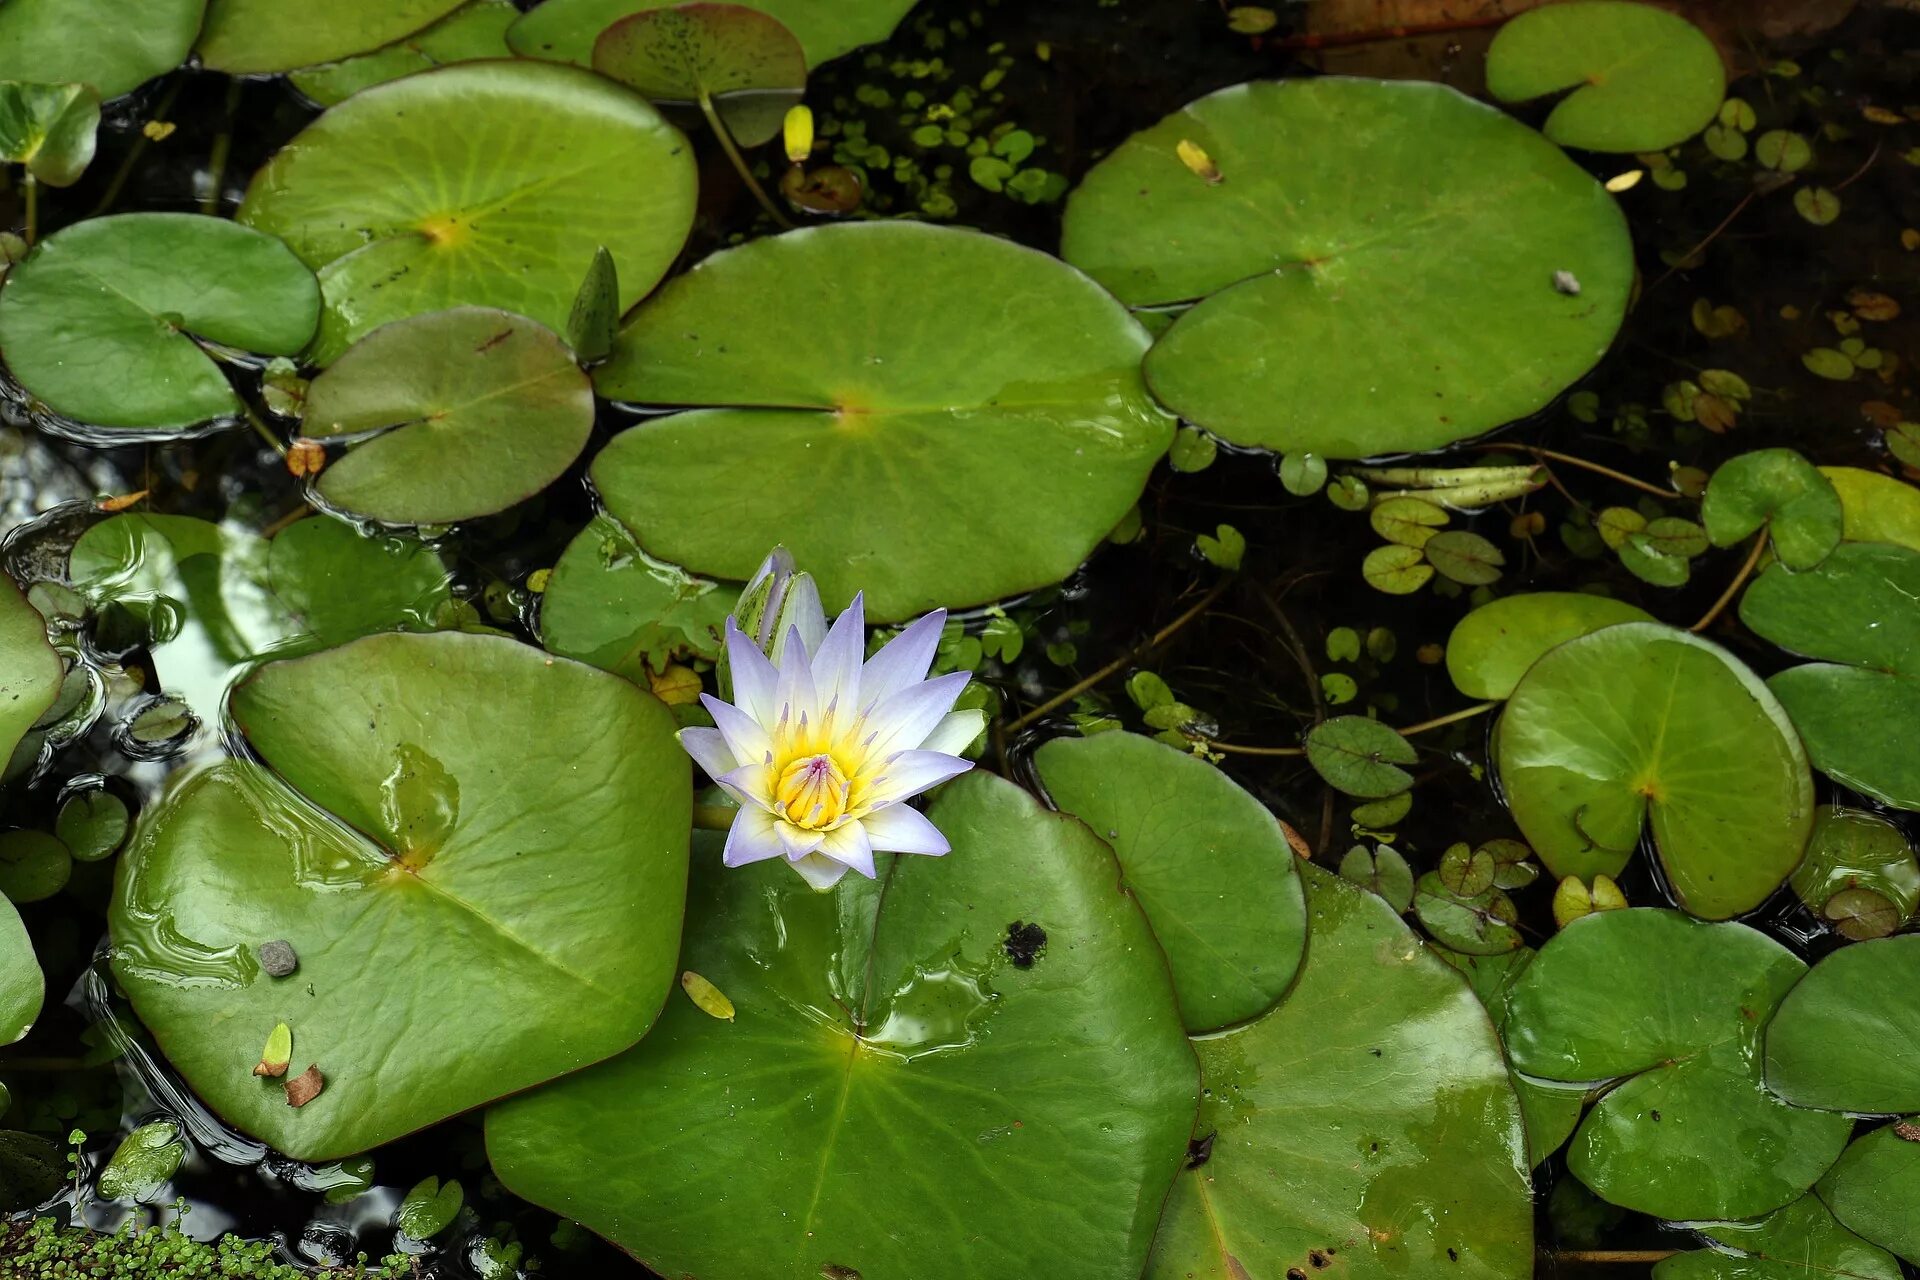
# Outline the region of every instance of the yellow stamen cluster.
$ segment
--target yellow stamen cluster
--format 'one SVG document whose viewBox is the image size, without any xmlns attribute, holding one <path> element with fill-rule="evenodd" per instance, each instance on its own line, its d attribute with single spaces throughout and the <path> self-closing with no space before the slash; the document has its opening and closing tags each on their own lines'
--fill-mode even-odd
<svg viewBox="0 0 1920 1280">
<path fill-rule="evenodd" d="M 864 717 L 835 730 L 836 708 L 832 707 L 812 725 L 804 714 L 796 719 L 784 713 L 773 735 L 773 745 L 767 759 L 775 806 L 788 822 L 809 830 L 830 830 L 846 820 L 862 817 L 868 808 L 866 796 L 876 779 L 863 776 L 863 769 L 875 762 L 870 759 L 871 735 L 863 742 Z"/>
</svg>

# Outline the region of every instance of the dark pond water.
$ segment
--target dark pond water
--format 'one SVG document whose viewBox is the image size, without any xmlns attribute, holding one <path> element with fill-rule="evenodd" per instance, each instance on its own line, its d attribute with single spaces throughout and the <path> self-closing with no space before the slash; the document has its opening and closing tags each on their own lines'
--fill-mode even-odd
<svg viewBox="0 0 1920 1280">
<path fill-rule="evenodd" d="M 1615 348 L 1577 389 L 1598 399 L 1588 422 L 1563 403 L 1502 433 L 1497 443 L 1549 447 L 1662 486 L 1668 459 L 1705 469 L 1737 451 L 1784 443 L 1819 461 L 1891 470 L 1878 417 L 1916 418 L 1910 356 L 1920 357 L 1920 253 L 1902 245 L 1901 231 L 1920 224 L 1920 169 L 1890 134 L 1862 120 L 1863 104 L 1920 105 L 1920 14 L 1865 3 L 1828 30 L 1779 36 L 1733 3 L 1710 8 L 1751 73 L 1729 88 L 1753 106 L 1761 129 L 1792 128 L 1818 139 L 1812 175 L 1844 200 L 1845 218 L 1816 227 L 1748 164 L 1716 160 L 1698 139 L 1677 150 L 1684 190 L 1643 182 L 1624 195 L 1642 270 L 1641 295 Z M 1195 536 L 1230 523 L 1246 537 L 1245 570 L 1191 622 L 1136 663 L 1158 673 L 1229 745 L 1292 745 L 1323 704 L 1321 676 L 1337 669 L 1356 683 L 1352 705 L 1406 725 L 1455 711 L 1461 700 L 1430 654 L 1470 605 L 1460 594 L 1386 597 L 1363 583 L 1358 565 L 1375 542 L 1363 519 L 1279 487 L 1272 458 L 1225 451 L 1201 474 L 1157 472 L 1142 503 L 1139 540 L 1105 549 L 1072 582 L 1013 609 L 1030 634 L 1019 661 L 984 668 L 1012 708 L 1032 707 L 1131 650 L 1198 601 L 1212 578 L 1194 552 Z M 389 1249 L 392 1206 L 425 1175 L 459 1178 L 470 1206 L 446 1247 L 424 1259 L 438 1275 L 506 1274 L 475 1253 L 487 1239 L 512 1245 L 523 1270 L 556 1277 L 642 1276 L 642 1269 L 580 1230 L 507 1195 L 488 1174 L 477 1120 L 458 1119 L 373 1153 L 375 1191 L 337 1206 L 324 1193 L 349 1175 L 288 1163 L 219 1125 L 148 1051 L 96 965 L 112 863 L 80 864 L 66 892 L 25 912 L 56 997 L 31 1038 L 0 1056 L 14 1099 L 5 1124 L 58 1138 L 81 1128 L 88 1160 L 103 1161 L 132 1126 L 162 1115 L 183 1120 L 195 1147 L 175 1183 L 196 1236 L 228 1231 L 285 1241 L 291 1259 L 326 1261 Z M 912 156 L 915 143 L 876 97 L 948 83 L 910 67 L 938 53 L 954 85 L 975 83 L 1011 52 L 1003 115 L 1041 140 L 1032 162 L 1073 180 L 1125 137 L 1207 91 L 1251 78 L 1337 72 L 1435 78 L 1477 92 L 1486 28 L 1313 47 L 1286 18 L 1263 40 L 1232 36 L 1209 0 L 928 0 L 883 47 L 818 71 L 809 94 L 827 131 L 867 119 L 869 141 Z M 149 508 L 271 528 L 304 509 L 300 486 L 245 428 L 161 446 L 93 450 L 32 429 L 13 412 L 0 438 L 0 507 L 9 569 L 39 579 L 89 521 L 95 496 L 147 490 Z M 179 72 L 114 107 L 87 179 L 40 202 L 43 232 L 102 210 L 231 208 L 255 167 L 315 115 L 285 84 Z M 1555 467 L 1556 486 L 1471 521 L 1512 547 L 1507 587 L 1567 590 L 1598 583 L 1672 621 L 1705 614 L 1738 569 L 1737 551 L 1708 553 L 1683 591 L 1653 591 L 1610 558 L 1569 548 L 1559 529 L 1578 508 L 1632 503 L 1638 495 L 1590 469 Z M 533 635 L 529 573 L 550 566 L 593 509 L 579 469 L 513 512 L 448 532 L 442 544 L 462 594 L 492 623 Z M 45 829 L 66 789 L 94 774 L 136 808 L 178 760 L 130 742 L 122 723 L 152 690 L 155 673 L 143 652 L 109 653 L 91 636 L 89 658 L 103 673 L 97 714 L 15 801 L 14 822 Z M 1450 844 L 1513 834 L 1485 772 L 1487 720 L 1477 718 L 1425 734 L 1415 804 L 1399 842 L 1419 870 Z M 1349 805 L 1299 761 L 1229 754 L 1223 766 L 1334 862 L 1349 843 Z M 1641 1249 L 1681 1243 L 1648 1219 L 1603 1214 L 1551 1163 L 1539 1178 L 1542 1249 Z M 1874 345 L 1903 357 L 1881 380 L 1841 384 L 1809 374 L 1800 353 L 1833 340 L 1831 313 L 1862 287 L 1894 296 L 1904 314 L 1870 326 Z M 1052 251 L 1061 207 L 988 192 L 960 176 L 942 213 Z M 1719 435 L 1661 412 L 1663 388 L 1709 367 L 1733 368 L 1755 391 L 1735 429 Z M 706 154 L 691 261 L 759 227 L 757 211 L 717 154 Z M 1754 920 L 1808 955 L 1828 944 L 1819 923 L 1784 893 Z M 1750 330 L 1738 347 L 1716 346 L 1694 323 L 1696 299 L 1737 309 Z M 1390 655 L 1330 663 L 1325 638 L 1335 628 L 1390 633 Z M 994 745 L 1014 775 L 1060 720 L 1050 718 Z M 1765 675 L 1782 658 L 1732 624 L 1711 633 Z M 1068 709 L 1138 717 L 1115 676 Z M 1530 941 L 1552 933 L 1545 882 L 1517 894 Z M 1621 886 L 1637 905 L 1667 900 L 1643 857 Z M 909 182 L 882 178 L 875 194 L 902 214 L 928 199 Z M 1632 158 L 1574 155 L 1604 179 L 1636 166 Z M 99 1204 L 74 1209 L 89 1225 L 112 1228 L 123 1211 Z M 1509 526 L 1531 511 L 1545 517 L 1537 537 L 1515 539 Z M 139 126 L 160 117 L 178 126 L 163 142 L 146 142 Z M 607 410 L 587 458 L 627 419 Z M 20 225 L 17 191 L 0 197 L 0 223 Z M 1811 20 L 1849 7 L 1805 4 L 1794 11 Z"/>
</svg>

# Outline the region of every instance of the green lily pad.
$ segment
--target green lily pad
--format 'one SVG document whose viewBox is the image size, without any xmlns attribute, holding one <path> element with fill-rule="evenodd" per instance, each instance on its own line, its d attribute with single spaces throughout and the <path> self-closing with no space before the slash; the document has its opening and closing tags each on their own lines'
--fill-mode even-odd
<svg viewBox="0 0 1920 1280">
<path fill-rule="evenodd" d="M 1629 622 L 1565 642 L 1540 658 L 1517 684 L 1498 726 L 1496 758 L 1510 808 L 1523 834 L 1555 878 L 1618 876 L 1639 842 L 1643 823 L 1650 823 L 1658 855 L 1678 903 L 1694 915 L 1718 920 L 1753 909 L 1798 866 L 1813 819 L 1812 779 L 1798 737 L 1766 685 L 1721 648 L 1684 632 L 1653 622 Z"/>
<path fill-rule="evenodd" d="M 217 362 L 201 347 L 202 340 L 260 354 L 292 355 L 314 334 L 320 295 L 312 273 L 277 239 L 223 219 L 172 213 L 135 213 L 81 221 L 45 239 L 8 274 L 0 296 L 0 342 L 9 370 L 27 391 L 54 413 L 86 426 L 176 432 L 239 415 L 243 406 Z"/>
<path fill-rule="evenodd" d="M 8 831 L 0 835 L 0 892 L 14 903 L 21 904 L 42 901 L 53 896 L 66 886 L 72 871 L 72 857 L 65 845 L 52 835 L 40 831 L 24 829 Z"/>
<path fill-rule="evenodd" d="M 201 63 L 213 70 L 247 75 L 281 72 L 333 61 L 379 48 L 420 31 L 457 8 L 463 0 L 330 0 L 324 5 L 302 9 L 295 18 L 280 0 L 206 0 L 205 20 L 196 47 Z"/>
<path fill-rule="evenodd" d="M 1879 896 L 1893 910 L 1895 927 L 1911 916 L 1920 899 L 1920 863 L 1901 828 L 1873 814 L 1820 806 L 1802 863 L 1790 879 L 1793 890 L 1802 901 L 1818 912 L 1837 894 L 1862 889 Z"/>
<path fill-rule="evenodd" d="M 31 939 L 17 910 L 10 899 L 0 897 L 0 1046 L 16 1043 L 28 1033 L 39 1017 L 44 1001 L 44 977 Z"/>
<path fill-rule="evenodd" d="M 1146 362 L 1147 380 L 1170 410 L 1233 443 L 1339 459 L 1437 448 L 1535 412 L 1594 365 L 1619 328 L 1634 272 L 1624 218 L 1608 194 L 1553 145 L 1515 120 L 1438 84 L 1327 78 L 1241 84 L 1202 99 L 1124 143 L 1091 171 L 1067 205 L 1062 254 L 1135 307 L 1196 302 L 1155 345 Z M 1202 148 L 1221 175 L 1212 183 L 1178 158 L 1182 144 Z M 1578 294 L 1555 287 L 1560 271 L 1577 280 Z"/>
<path fill-rule="evenodd" d="M 860 46 L 884 41 L 912 7 L 915 0 L 745 0 L 744 6 L 777 18 L 798 38 L 805 51 L 808 67 L 815 67 Z M 591 64 L 595 39 L 615 22 L 639 12 L 660 7 L 654 0 L 546 0 L 522 17 L 509 33 L 509 43 L 522 56 L 571 62 L 583 66 Z"/>
<path fill-rule="evenodd" d="M 55 834 L 77 861 L 94 862 L 110 857 L 124 843 L 131 826 L 131 819 L 126 803 L 103 787 L 74 793 L 63 803 L 56 819 Z"/>
<path fill-rule="evenodd" d="M 696 174 L 687 140 L 635 94 L 586 71 L 543 63 L 492 61 L 448 66 L 364 90 L 329 110 L 278 152 L 255 178 L 237 215 L 242 223 L 279 235 L 320 277 L 326 303 L 310 359 L 328 365 L 360 337 L 393 319 L 465 305 L 498 307 L 561 331 L 595 249 L 605 246 L 617 261 L 625 308 L 650 291 L 677 257 L 691 224 Z"/>
<path fill-rule="evenodd" d="M 0 81 L 0 160 L 24 164 L 35 179 L 52 187 L 66 187 L 78 180 L 93 157 L 100 118 L 100 95 L 84 83 L 48 84 Z"/>
<path fill-rule="evenodd" d="M 1446 667 L 1457 689 L 1470 698 L 1506 700 L 1532 664 L 1558 645 L 1617 623 L 1652 620 L 1650 615 L 1635 606 L 1608 597 L 1576 592 L 1540 592 L 1504 597 L 1477 608 L 1456 625 L 1446 644 Z"/>
<path fill-rule="evenodd" d="M 176 68 L 185 60 L 199 31 L 206 0 L 9 0 L 0 6 L 0 67 L 30 69 L 34 80 L 44 83 L 83 83 L 91 85 L 104 100 L 127 94 L 149 79 Z"/>
<path fill-rule="evenodd" d="M 949 784 L 928 813 L 954 846 L 946 858 L 901 857 L 883 865 L 880 883 L 849 879 L 832 895 L 816 894 L 777 861 L 723 869 L 716 838 L 697 852 L 681 967 L 703 976 L 731 1000 L 735 1020 L 717 1019 L 676 995 L 653 1032 L 631 1053 L 489 1111 L 486 1142 L 494 1171 L 513 1193 L 562 1211 L 664 1274 L 732 1277 L 992 1275 L 1139 1274 L 1164 1196 L 1187 1152 L 1198 1078 L 1162 956 L 1109 851 L 1081 823 L 1047 812 L 1014 785 L 977 771 Z M 1011 1195 L 1011 1188 L 1045 1185 L 1045 1205 Z"/>
<path fill-rule="evenodd" d="M 1216 768 L 1190 754 L 1133 733 L 1112 732 L 1088 738 L 1054 738 L 1036 751 L 1033 762 L 1054 805 L 1082 820 L 1112 846 L 1120 862 L 1124 883 L 1139 901 L 1166 952 L 1188 1031 L 1204 1031 L 1243 1021 L 1270 1008 L 1292 983 L 1306 945 L 1306 910 L 1294 854 L 1272 812 Z"/>
<path fill-rule="evenodd" d="M 1056 582 L 1071 573 L 1131 508 L 1173 435 L 1173 423 L 1148 397 L 1138 370 L 1147 335 L 1105 291 L 1053 258 L 980 233 L 904 222 L 868 222 L 803 230 L 719 253 L 672 281 L 635 313 L 594 383 L 607 398 L 658 405 L 714 407 L 649 420 L 619 435 L 595 460 L 591 476 L 606 506 L 650 553 L 703 575 L 744 581 L 772 546 L 784 543 L 816 575 L 828 608 L 842 606 L 863 588 L 871 621 L 898 621 L 937 606 L 977 604 Z"/>
<path fill-rule="evenodd" d="M 180 1138 L 180 1126 L 174 1122 L 163 1120 L 141 1125 L 126 1136 L 98 1177 L 96 1189 L 101 1199 L 147 1201 L 156 1197 L 177 1171 L 185 1155 L 185 1147 Z"/>
<path fill-rule="evenodd" d="M 1725 547 L 1739 542 L 1766 525 L 1779 560 L 1790 569 L 1803 570 L 1819 564 L 1841 542 L 1843 527 L 1842 501 L 1831 483 L 1801 455 L 1788 449 L 1764 449 L 1736 456 L 1715 470 L 1702 501 L 1701 519 L 1714 545 Z"/>
<path fill-rule="evenodd" d="M 392 44 L 339 61 L 308 67 L 291 74 L 292 84 L 309 99 L 324 107 L 333 105 L 365 88 L 447 64 L 511 56 L 505 32 L 520 15 L 512 0 L 468 0 L 446 16 Z"/>
<path fill-rule="evenodd" d="M 328 464 L 315 485 L 323 500 L 337 509 L 391 524 L 441 524 L 493 514 L 528 498 L 556 480 L 584 449 L 595 418 L 592 386 L 564 342 L 555 333 L 523 317 L 491 308 L 462 307 L 399 319 L 367 334 L 310 384 L 300 431 L 307 439 L 348 441 L 346 455 Z"/>
<path fill-rule="evenodd" d="M 1779 672 L 1767 682 L 1788 713 L 1816 767 L 1839 782 L 1897 807 L 1920 810 L 1920 758 L 1911 749 L 1906 727 L 1920 721 L 1920 587 L 1920 552 L 1884 543 L 1846 543 L 1816 568 L 1798 574 L 1776 565 L 1761 573 L 1741 599 L 1740 618 L 1753 632 L 1792 652 L 1821 661 Z"/>
<path fill-rule="evenodd" d="M 427 1177 L 410 1190 L 396 1212 L 396 1225 L 399 1231 L 414 1240 L 426 1241 L 445 1230 L 459 1213 L 464 1197 L 459 1181 L 449 1180 L 443 1185 L 438 1177 Z"/>
<path fill-rule="evenodd" d="M 1394 729 L 1366 716 L 1348 715 L 1325 720 L 1308 731 L 1304 744 L 1308 763 L 1331 785 L 1347 795 L 1370 799 L 1382 798 L 1404 792 L 1412 786 L 1413 777 L 1398 766 L 1414 764 L 1418 758 L 1416 749 Z"/>
<path fill-rule="evenodd" d="M 1808 1190 L 1843 1149 L 1852 1124 L 1844 1117 L 1787 1105 L 1761 1086 L 1760 1033 L 1768 1012 L 1806 971 L 1800 960 L 1763 934 L 1739 924 L 1703 924 L 1678 912 L 1643 908 L 1600 912 L 1576 920 L 1548 941 L 1512 989 L 1503 1036 L 1514 1070 L 1552 1082 L 1615 1082 L 1591 1107 L 1569 1147 L 1568 1166 L 1595 1193 L 1617 1205 L 1676 1221 L 1747 1219 L 1779 1209 Z"/>
<path fill-rule="evenodd" d="M 760 146 L 780 134 L 787 110 L 799 102 L 806 89 L 807 60 L 797 37 L 776 18 L 752 6 L 729 3 L 691 3 L 668 8 L 647 9 L 620 19 L 600 34 L 593 48 L 592 66 L 598 72 L 634 88 L 659 106 L 693 107 L 718 118 L 742 147 Z"/>
<path fill-rule="evenodd" d="M 1715 119 L 1725 92 L 1725 67 L 1712 41 L 1690 22 L 1662 9 L 1623 0 L 1589 0 L 1528 11 L 1505 23 L 1487 52 L 1487 91 L 1503 102 L 1524 102 L 1571 90 L 1557 102 L 1542 131 L 1560 145 L 1593 151 L 1627 153 L 1660 151 L 1691 138 Z"/>
<path fill-rule="evenodd" d="M 1808 1195 L 1755 1222 L 1714 1224 L 1700 1230 L 1718 1248 L 1690 1251 L 1662 1260 L 1652 1271 L 1655 1280 L 1900 1280 L 1900 1265 L 1890 1254 L 1860 1238 L 1841 1224 L 1818 1198 Z"/>
<path fill-rule="evenodd" d="M 1443 946 L 1466 955 L 1496 955 L 1518 950 L 1524 943 L 1516 927 L 1518 912 L 1508 895 L 1491 886 L 1469 893 L 1448 886 L 1437 872 L 1426 872 L 1416 881 L 1413 908 L 1422 925 Z"/>
<path fill-rule="evenodd" d="M 1423 946 L 1380 898 L 1311 866 L 1304 867 L 1311 939 L 1301 977 L 1278 1008 L 1245 1027 L 1195 1041 L 1207 1089 L 1196 1134 L 1207 1146 L 1207 1158 L 1178 1179 L 1161 1224 L 1147 1280 L 1237 1280 L 1322 1271 L 1368 1280 L 1412 1273 L 1513 1280 L 1533 1274 L 1532 1205 L 1521 1116 L 1492 1026 L 1478 1000 L 1448 965 Z"/>
<path fill-rule="evenodd" d="M 1913 1209 L 1920 1201 L 1920 1142 L 1910 1133 L 1920 1137 L 1920 1127 L 1910 1120 L 1903 1123 L 1888 1124 L 1854 1141 L 1818 1185 L 1818 1193 L 1838 1221 L 1863 1238 L 1920 1266 L 1920 1221 Z"/>
<path fill-rule="evenodd" d="M 1841 500 L 1843 516 L 1843 538 L 1848 541 L 1885 542 L 1920 551 L 1920 488 L 1891 476 L 1852 467 L 1822 467 L 1818 470 L 1833 485 Z"/>
<path fill-rule="evenodd" d="M 1826 956 L 1781 1003 L 1768 1028 L 1766 1040 L 1766 1081 L 1772 1092 L 1799 1106 L 1867 1113 L 1920 1112 L 1920 935 L 1904 935 L 1847 946 Z"/>
<path fill-rule="evenodd" d="M 233 720 L 264 764 L 232 760 L 186 775 L 143 820 L 121 863 L 111 915 L 115 975 L 172 1064 L 221 1117 L 301 1161 L 348 1155 L 620 1052 L 647 1031 L 672 983 L 682 904 L 691 781 L 665 708 L 624 681 L 494 635 L 383 635 L 260 668 L 233 692 Z M 293 1028 L 295 1077 L 310 1063 L 324 1076 L 324 1091 L 296 1110 L 278 1082 L 250 1074 L 267 1033 L 281 1020 Z M 275 980 L 260 967 L 258 946 L 284 938 L 299 956 L 295 977 Z"/>
<path fill-rule="evenodd" d="M 670 662 L 698 659 L 717 661 L 721 654 L 725 623 L 737 600 L 737 591 L 647 556 L 623 525 L 609 516 L 599 515 L 569 543 L 549 577 L 540 612 L 540 636 L 546 648 L 646 685 L 649 673 L 660 674 Z"/>
<path fill-rule="evenodd" d="M 1529 1167 L 1536 1168 L 1561 1148 L 1576 1129 L 1589 1094 L 1585 1086 L 1544 1082 L 1516 1074 L 1511 1080 L 1521 1106 L 1526 1131 Z M 1511 989 L 1536 954 L 1531 947 L 1521 946 L 1516 949 L 1488 955 L 1470 955 L 1435 946 L 1434 951 L 1461 972 L 1497 1027 L 1504 1023 Z"/>
<path fill-rule="evenodd" d="M 65 674 L 64 664 L 48 639 L 45 622 L 10 578 L 0 573 L 0 761 L 10 757 L 31 729 L 54 704 Z"/>
<path fill-rule="evenodd" d="M 450 596 L 448 575 L 440 556 L 430 548 L 409 540 L 369 536 L 345 521 L 317 516 L 298 520 L 275 535 L 267 548 L 266 585 L 286 614 L 286 634 L 333 644 L 391 629 L 432 630 L 435 612 Z"/>
</svg>

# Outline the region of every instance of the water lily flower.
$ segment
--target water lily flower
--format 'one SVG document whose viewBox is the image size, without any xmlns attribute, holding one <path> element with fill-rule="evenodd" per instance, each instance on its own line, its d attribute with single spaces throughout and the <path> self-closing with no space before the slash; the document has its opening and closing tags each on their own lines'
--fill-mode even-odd
<svg viewBox="0 0 1920 1280">
<path fill-rule="evenodd" d="M 863 600 L 858 596 L 829 629 L 810 580 L 770 561 L 785 601 L 765 611 L 789 624 L 782 635 L 767 637 L 773 658 L 730 617 L 725 639 L 733 702 L 702 694 L 716 728 L 687 728 L 678 735 L 687 752 L 741 804 L 727 837 L 722 860 L 730 867 L 781 857 L 816 889 L 829 889 L 850 870 L 874 878 L 876 852 L 945 855 L 950 842 L 907 800 L 973 767 L 959 754 L 986 724 L 981 710 L 952 710 L 970 677 L 964 671 L 927 679 L 945 620 L 944 610 L 922 617 L 866 660 Z"/>
</svg>

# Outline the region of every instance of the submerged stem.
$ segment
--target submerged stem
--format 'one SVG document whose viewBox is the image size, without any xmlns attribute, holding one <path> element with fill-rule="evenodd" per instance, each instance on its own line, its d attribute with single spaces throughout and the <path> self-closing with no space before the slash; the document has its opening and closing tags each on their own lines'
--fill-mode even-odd
<svg viewBox="0 0 1920 1280">
<path fill-rule="evenodd" d="M 38 182 L 29 170 L 24 177 L 25 220 L 24 231 L 24 238 L 29 247 L 35 243 L 37 235 L 38 211 Z"/>
<path fill-rule="evenodd" d="M 115 172 L 104 194 L 88 216 L 97 217 L 106 212 L 117 200 L 134 166 L 151 139 L 143 129 L 134 139 L 120 165 Z M 153 111 L 149 120 L 164 122 L 180 93 L 185 78 L 177 77 Z"/>
<path fill-rule="evenodd" d="M 209 187 L 200 204 L 200 213 L 210 217 L 217 213 L 221 196 L 223 179 L 230 155 L 233 138 L 232 122 L 237 111 L 244 81 L 235 78 L 229 86 L 226 101 L 226 123 L 213 142 L 208 160 Z"/>
<path fill-rule="evenodd" d="M 702 112 L 734 168 L 757 201 L 779 227 L 785 230 L 794 230 L 794 225 L 776 206 L 756 179 L 714 104 L 710 94 L 702 93 L 698 101 Z"/>
<path fill-rule="evenodd" d="M 695 804 L 692 810 L 692 826 L 696 829 L 716 831 L 724 831 L 729 829 L 738 811 L 734 808 L 722 805 L 707 805 Z"/>
<path fill-rule="evenodd" d="M 1689 629 L 1691 633 L 1698 634 L 1706 630 L 1728 606 L 1754 571 L 1770 539 L 1770 530 L 1764 527 L 1755 539 L 1750 553 L 1737 574 L 1706 614 Z"/>
<path fill-rule="evenodd" d="M 287 448 L 264 422 L 260 418 L 251 406 L 242 398 L 242 407 L 245 418 L 255 433 L 283 459 L 287 457 Z"/>
</svg>

